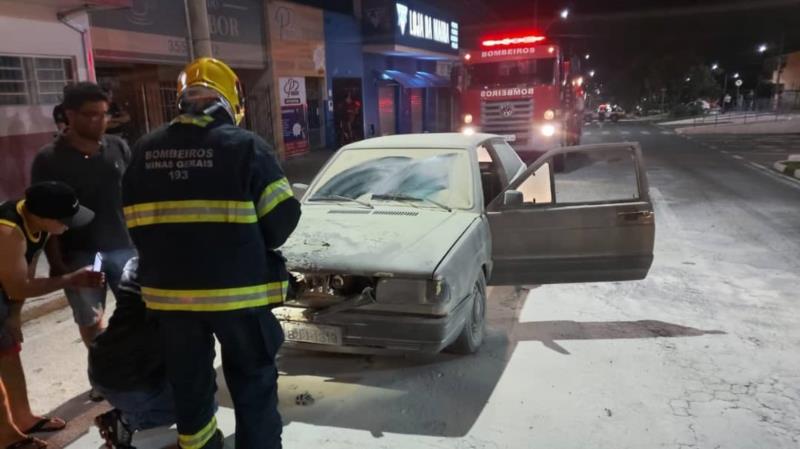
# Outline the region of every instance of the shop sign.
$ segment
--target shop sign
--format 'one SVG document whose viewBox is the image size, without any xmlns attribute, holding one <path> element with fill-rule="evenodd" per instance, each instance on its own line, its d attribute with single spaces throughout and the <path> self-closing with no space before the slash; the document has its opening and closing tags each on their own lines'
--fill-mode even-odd
<svg viewBox="0 0 800 449">
<path fill-rule="evenodd" d="M 185 5 L 183 0 L 132 0 L 130 8 L 94 11 L 90 12 L 93 46 L 97 57 L 103 59 L 158 63 L 169 62 L 182 63 L 188 59 L 188 37 Z M 263 6 L 259 0 L 206 0 L 214 56 L 235 67 L 263 67 L 265 58 L 263 31 Z"/>
<path fill-rule="evenodd" d="M 363 31 L 366 44 L 378 44 L 401 45 L 412 48 L 451 54 L 457 54 L 459 47 L 459 24 L 428 4 L 418 0 L 402 0 L 398 2 L 392 2 L 384 0 L 363 0 Z"/>
<path fill-rule="evenodd" d="M 456 32 L 455 39 L 451 32 L 451 22 L 445 21 L 431 16 L 422 12 L 410 8 L 406 4 L 400 3 L 396 3 L 397 19 L 397 24 L 401 35 L 406 35 L 428 40 L 432 40 L 443 44 L 450 45 L 454 49 L 458 49 L 457 33 L 458 27 L 457 23 L 452 22 L 455 27 Z"/>
<path fill-rule="evenodd" d="M 296 106 L 284 106 L 281 108 L 282 128 L 283 138 L 286 158 L 290 158 L 307 153 L 310 147 L 308 136 L 308 130 L 305 118 L 306 116 L 306 110 L 305 105 L 300 105 Z"/>
<path fill-rule="evenodd" d="M 281 77 L 279 80 L 280 98 L 281 106 L 289 106 L 306 105 L 306 99 L 305 78 L 301 77 Z"/>
</svg>

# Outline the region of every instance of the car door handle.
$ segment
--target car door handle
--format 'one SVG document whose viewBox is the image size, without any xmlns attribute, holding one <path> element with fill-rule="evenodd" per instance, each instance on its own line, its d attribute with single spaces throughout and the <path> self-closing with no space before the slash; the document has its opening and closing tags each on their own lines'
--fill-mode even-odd
<svg viewBox="0 0 800 449">
<path fill-rule="evenodd" d="M 618 218 L 632 221 L 642 219 L 650 219 L 653 215 L 653 211 L 648 210 L 644 211 L 640 211 L 618 212 L 617 214 Z"/>
</svg>

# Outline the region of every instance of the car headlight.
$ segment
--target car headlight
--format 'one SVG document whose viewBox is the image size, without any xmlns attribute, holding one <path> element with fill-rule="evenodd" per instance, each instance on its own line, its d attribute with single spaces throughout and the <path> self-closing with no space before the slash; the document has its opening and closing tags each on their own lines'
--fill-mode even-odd
<svg viewBox="0 0 800 449">
<path fill-rule="evenodd" d="M 449 289 L 445 281 L 441 280 L 405 279 L 390 278 L 392 279 L 380 279 L 377 284 L 376 292 L 376 296 L 378 303 L 387 304 L 433 304 L 442 302 L 449 298 Z"/>
<path fill-rule="evenodd" d="M 442 279 L 435 280 L 429 281 L 428 290 L 428 302 L 441 302 L 445 300 L 449 297 L 449 288 L 447 283 Z"/>
<path fill-rule="evenodd" d="M 469 126 L 462 128 L 462 133 L 465 135 L 474 135 L 475 133 L 475 129 L 472 127 Z"/>
<path fill-rule="evenodd" d="M 465 114 L 464 119 L 464 123 L 469 124 L 473 122 L 473 116 L 470 114 Z"/>
<path fill-rule="evenodd" d="M 546 110 L 544 113 L 544 119 L 547 120 L 552 120 L 555 118 L 555 114 L 553 110 Z"/>
<path fill-rule="evenodd" d="M 541 127 L 541 133 L 546 137 L 551 137 L 555 135 L 556 129 L 554 125 L 548 124 L 546 124 Z"/>
</svg>

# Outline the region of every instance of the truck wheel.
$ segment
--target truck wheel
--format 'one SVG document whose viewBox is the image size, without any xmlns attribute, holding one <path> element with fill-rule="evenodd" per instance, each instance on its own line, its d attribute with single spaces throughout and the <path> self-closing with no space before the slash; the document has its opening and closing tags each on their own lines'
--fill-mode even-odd
<svg viewBox="0 0 800 449">
<path fill-rule="evenodd" d="M 448 349 L 449 352 L 464 355 L 476 353 L 482 343 L 485 335 L 486 315 L 486 281 L 484 273 L 481 271 L 474 285 L 472 299 L 470 300 L 469 309 L 462 331 L 455 341 Z"/>
</svg>

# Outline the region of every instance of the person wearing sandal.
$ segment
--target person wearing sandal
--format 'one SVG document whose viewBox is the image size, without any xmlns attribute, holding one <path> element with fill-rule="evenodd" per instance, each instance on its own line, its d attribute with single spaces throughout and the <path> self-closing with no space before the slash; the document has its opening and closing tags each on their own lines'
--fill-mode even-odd
<svg viewBox="0 0 800 449">
<path fill-rule="evenodd" d="M 20 313 L 24 299 L 41 295 L 67 287 L 98 287 L 104 285 L 104 275 L 87 267 L 57 277 L 35 278 L 35 262 L 50 234 L 60 234 L 70 227 L 76 227 L 84 225 L 93 219 L 93 212 L 80 205 L 74 191 L 64 183 L 47 182 L 34 185 L 27 189 L 24 199 L 0 203 L 0 284 L 0 448 L 15 449 L 43 449 L 48 443 L 28 435 L 34 433 L 58 431 L 66 427 L 65 421 L 59 418 L 40 417 L 33 414 L 29 403 L 25 378 L 20 358 L 22 338 Z"/>
</svg>

